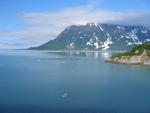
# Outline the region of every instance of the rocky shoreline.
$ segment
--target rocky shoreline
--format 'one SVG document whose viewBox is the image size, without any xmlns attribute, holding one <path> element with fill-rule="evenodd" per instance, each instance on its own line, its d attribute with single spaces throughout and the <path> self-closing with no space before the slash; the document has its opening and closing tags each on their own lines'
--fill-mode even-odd
<svg viewBox="0 0 150 113">
<path fill-rule="evenodd" d="M 145 49 L 141 55 L 128 56 L 114 57 L 115 58 L 112 57 L 104 61 L 113 63 L 126 64 L 134 64 L 138 65 L 136 64 L 150 65 L 150 51 L 146 50 Z"/>
</svg>

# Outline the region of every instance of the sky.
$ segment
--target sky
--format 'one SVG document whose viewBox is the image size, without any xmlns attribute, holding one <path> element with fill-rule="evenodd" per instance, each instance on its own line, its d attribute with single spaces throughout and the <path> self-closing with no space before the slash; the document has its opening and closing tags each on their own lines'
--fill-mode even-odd
<svg viewBox="0 0 150 113">
<path fill-rule="evenodd" d="M 145 26 L 150 27 L 150 0 L 0 0 L 0 49 L 13 49 L 26 48 L 40 45 L 50 40 L 54 39 L 67 27 L 71 25 L 83 25 L 90 22 L 99 23 L 110 23 L 114 24 L 133 25 L 141 25 Z"/>
</svg>

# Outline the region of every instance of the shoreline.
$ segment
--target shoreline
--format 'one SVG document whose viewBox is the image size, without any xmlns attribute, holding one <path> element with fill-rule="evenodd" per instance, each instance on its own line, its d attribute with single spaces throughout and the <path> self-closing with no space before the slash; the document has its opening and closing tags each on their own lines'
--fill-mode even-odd
<svg viewBox="0 0 150 113">
<path fill-rule="evenodd" d="M 113 58 L 106 59 L 105 62 L 115 63 L 119 64 L 123 64 L 136 65 L 149 65 L 150 67 L 150 57 L 149 56 L 145 56 L 142 55 L 138 56 L 123 56 L 120 58 L 117 57 Z"/>
</svg>

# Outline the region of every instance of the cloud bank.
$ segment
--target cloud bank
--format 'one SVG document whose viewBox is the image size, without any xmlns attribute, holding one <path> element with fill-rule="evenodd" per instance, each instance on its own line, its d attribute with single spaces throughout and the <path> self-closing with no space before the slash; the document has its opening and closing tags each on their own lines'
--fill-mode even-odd
<svg viewBox="0 0 150 113">
<path fill-rule="evenodd" d="M 124 12 L 103 10 L 92 7 L 94 6 L 88 5 L 90 6 L 73 7 L 62 9 L 58 11 L 52 12 L 47 12 L 33 13 L 35 12 L 26 13 L 19 15 L 19 18 L 22 19 L 26 27 L 23 29 L 13 31 L 6 31 L 0 32 L 0 37 L 7 37 L 5 36 L 12 37 L 17 37 L 20 39 L 8 40 L 0 40 L 0 48 L 25 48 L 33 46 L 37 46 L 42 44 L 57 37 L 59 33 L 65 29 L 68 26 L 76 24 L 77 25 L 83 25 L 90 22 L 99 23 L 110 23 L 114 24 L 133 25 L 142 25 L 150 27 L 150 12 L 138 11 Z"/>
</svg>

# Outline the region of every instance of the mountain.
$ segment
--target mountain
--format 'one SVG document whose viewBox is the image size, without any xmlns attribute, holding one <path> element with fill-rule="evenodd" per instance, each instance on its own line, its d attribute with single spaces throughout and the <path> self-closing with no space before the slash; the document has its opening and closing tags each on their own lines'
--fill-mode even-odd
<svg viewBox="0 0 150 113">
<path fill-rule="evenodd" d="M 139 45 L 138 45 L 134 47 L 129 51 L 127 52 L 121 53 L 114 55 L 110 58 L 105 61 L 108 62 L 118 63 L 125 64 L 139 64 L 150 65 L 150 44 L 141 44 Z"/>
<path fill-rule="evenodd" d="M 68 27 L 61 33 L 59 35 L 56 39 L 50 41 L 40 46 L 30 48 L 30 49 L 49 50 L 102 50 L 100 49 L 105 50 L 107 49 L 112 50 L 128 50 L 134 46 L 139 44 L 146 43 L 150 43 L 150 28 L 149 28 L 142 26 L 125 26 L 121 25 L 103 24 L 99 24 L 89 23 L 85 25 L 73 25 L 69 27 Z"/>
</svg>

